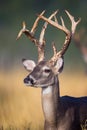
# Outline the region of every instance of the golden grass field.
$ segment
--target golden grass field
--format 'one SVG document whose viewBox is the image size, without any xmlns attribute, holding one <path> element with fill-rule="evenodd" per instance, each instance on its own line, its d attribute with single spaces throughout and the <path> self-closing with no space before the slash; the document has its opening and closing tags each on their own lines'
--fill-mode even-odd
<svg viewBox="0 0 87 130">
<path fill-rule="evenodd" d="M 0 75 L 0 130 L 43 130 L 43 125 L 44 119 L 41 104 L 41 99 L 40 94 L 41 96 L 41 90 L 40 88 L 36 88 L 26 87 L 25 86 L 23 83 L 23 81 L 24 77 L 28 74 L 27 72 L 19 69 L 15 69 L 14 71 L 6 72 L 1 72 Z M 87 76 L 83 73 L 85 72 L 76 73 L 76 72 L 71 74 L 67 73 L 62 73 L 59 77 L 60 83 L 60 87 L 61 95 L 81 96 L 87 95 Z"/>
</svg>

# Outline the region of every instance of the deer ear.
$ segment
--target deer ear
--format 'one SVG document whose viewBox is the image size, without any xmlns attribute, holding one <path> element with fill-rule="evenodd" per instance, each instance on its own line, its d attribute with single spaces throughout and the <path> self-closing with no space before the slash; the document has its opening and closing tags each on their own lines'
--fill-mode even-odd
<svg viewBox="0 0 87 130">
<path fill-rule="evenodd" d="M 30 60 L 22 59 L 22 62 L 26 70 L 30 71 L 34 71 L 33 70 L 36 65 L 36 63 L 32 60 Z"/>
<path fill-rule="evenodd" d="M 64 61 L 63 57 L 62 57 L 58 59 L 55 66 L 56 73 L 58 73 L 62 72 L 64 65 Z"/>
</svg>

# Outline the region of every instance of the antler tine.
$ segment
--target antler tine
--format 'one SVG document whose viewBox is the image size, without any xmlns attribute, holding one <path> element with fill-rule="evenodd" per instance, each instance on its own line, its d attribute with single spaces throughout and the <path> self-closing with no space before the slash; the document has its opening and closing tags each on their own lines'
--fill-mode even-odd
<svg viewBox="0 0 87 130">
<path fill-rule="evenodd" d="M 42 45 L 43 41 L 43 40 L 46 28 L 47 28 L 48 23 L 46 22 L 45 22 L 42 29 L 39 40 L 39 44 L 40 42 Z M 57 10 L 52 14 L 51 15 L 48 19 L 51 20 L 58 12 L 58 10 Z M 40 19 L 40 14 L 39 17 Z"/>
<path fill-rule="evenodd" d="M 57 50 L 54 42 L 53 41 L 52 46 L 54 54 L 55 56 L 57 54 Z"/>
<path fill-rule="evenodd" d="M 40 19 L 40 17 L 36 17 L 38 18 L 36 19 L 32 28 L 30 32 L 27 28 L 26 30 L 26 25 L 24 21 L 23 23 L 22 27 L 23 26 L 21 30 L 20 30 L 18 34 L 17 39 L 19 39 L 23 33 L 33 42 L 34 42 L 37 47 L 39 42 L 38 41 L 34 36 L 38 23 Z M 40 15 L 40 16 L 44 14 L 45 12 L 44 10 Z"/>
<path fill-rule="evenodd" d="M 55 17 L 54 15 L 54 19 L 57 24 L 58 22 L 56 15 Z"/>
<path fill-rule="evenodd" d="M 32 34 L 27 28 L 26 30 L 26 25 L 24 21 L 23 23 L 23 27 L 19 32 L 17 38 L 17 40 L 20 38 L 23 33 L 34 43 L 35 43 L 36 46 L 38 46 L 38 41 Z"/>
<path fill-rule="evenodd" d="M 66 9 L 65 11 L 66 13 L 70 19 L 72 23 L 71 32 L 72 30 L 72 35 L 73 35 L 76 29 L 76 27 L 81 20 L 81 18 L 79 18 L 79 19 L 76 23 L 74 18 Z"/>
<path fill-rule="evenodd" d="M 40 34 L 39 42 L 39 46 L 38 50 L 39 54 L 38 58 L 38 62 L 44 59 L 44 52 L 45 42 L 44 38 L 45 32 L 48 24 L 49 23 L 45 22 L 42 28 L 42 30 Z M 50 20 L 51 19 L 58 13 L 58 10 L 56 11 L 52 14 L 51 15 L 48 19 Z M 39 15 L 39 19 L 40 17 L 42 15 Z"/>
<path fill-rule="evenodd" d="M 21 36 L 24 31 L 25 31 L 26 27 L 26 25 L 24 21 L 22 24 L 22 28 L 19 32 L 16 39 L 17 41 Z"/>
<path fill-rule="evenodd" d="M 40 19 L 40 17 L 36 17 L 38 18 L 36 19 L 31 30 L 31 33 L 34 35 L 39 21 Z M 45 10 L 41 12 L 43 13 L 39 14 L 42 15 L 45 13 Z"/>
<path fill-rule="evenodd" d="M 66 28 L 64 22 L 63 18 L 61 17 L 60 17 L 62 24 L 63 27 Z"/>
</svg>

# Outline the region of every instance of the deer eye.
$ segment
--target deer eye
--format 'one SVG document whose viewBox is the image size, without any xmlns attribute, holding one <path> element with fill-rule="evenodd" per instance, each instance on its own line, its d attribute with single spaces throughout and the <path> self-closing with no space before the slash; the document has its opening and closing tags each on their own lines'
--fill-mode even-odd
<svg viewBox="0 0 87 130">
<path fill-rule="evenodd" d="M 45 69 L 44 72 L 46 73 L 50 73 L 50 69 Z"/>
<path fill-rule="evenodd" d="M 44 68 L 43 66 L 43 72 L 48 73 L 50 73 L 51 69 L 49 67 L 45 66 Z"/>
</svg>

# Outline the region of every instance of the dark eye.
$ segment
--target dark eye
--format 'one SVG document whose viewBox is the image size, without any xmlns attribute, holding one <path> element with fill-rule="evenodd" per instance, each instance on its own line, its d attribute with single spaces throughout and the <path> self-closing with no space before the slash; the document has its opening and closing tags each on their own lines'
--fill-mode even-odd
<svg viewBox="0 0 87 130">
<path fill-rule="evenodd" d="M 46 73 L 50 73 L 50 69 L 45 69 L 44 72 Z"/>
</svg>

